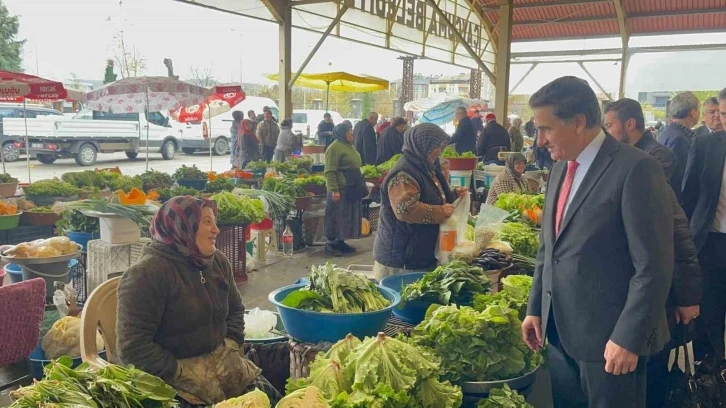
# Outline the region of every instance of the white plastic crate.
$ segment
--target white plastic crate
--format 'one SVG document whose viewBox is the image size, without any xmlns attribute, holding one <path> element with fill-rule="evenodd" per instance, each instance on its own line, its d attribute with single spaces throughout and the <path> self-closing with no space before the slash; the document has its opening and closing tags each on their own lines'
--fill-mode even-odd
<svg viewBox="0 0 726 408">
<path fill-rule="evenodd" d="M 115 244 L 121 244 L 139 242 L 141 238 L 141 229 L 135 222 L 127 218 L 117 218 L 104 217 L 99 218 L 100 228 L 100 239 L 106 243 Z"/>
<path fill-rule="evenodd" d="M 87 249 L 88 256 L 87 271 L 87 293 L 89 294 L 98 286 L 102 283 L 114 277 L 119 276 L 124 272 L 138 260 L 141 253 L 141 249 L 151 240 L 147 239 L 142 239 L 141 241 L 127 244 L 110 244 L 101 240 L 93 240 L 89 241 Z"/>
</svg>

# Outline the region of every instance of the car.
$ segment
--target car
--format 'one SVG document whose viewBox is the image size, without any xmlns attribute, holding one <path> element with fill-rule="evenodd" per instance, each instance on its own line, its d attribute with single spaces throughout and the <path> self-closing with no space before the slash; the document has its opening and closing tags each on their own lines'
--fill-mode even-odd
<svg viewBox="0 0 726 408">
<path fill-rule="evenodd" d="M 29 119 L 33 119 L 38 117 L 53 116 L 63 116 L 63 112 L 40 105 L 26 105 L 15 103 L 0 103 L 0 142 L 2 146 L 2 152 L 5 162 L 13 162 L 18 160 L 21 154 L 25 154 L 25 144 L 22 137 L 9 137 L 4 134 L 3 123 L 3 118 L 24 118 L 24 114 Z"/>
<path fill-rule="evenodd" d="M 292 129 L 293 133 L 298 133 L 307 138 L 312 138 L 316 136 L 318 124 L 323 120 L 324 115 L 326 112 L 330 113 L 334 124 L 340 124 L 344 120 L 338 112 L 321 110 L 294 110 L 292 115 L 293 125 Z"/>
</svg>

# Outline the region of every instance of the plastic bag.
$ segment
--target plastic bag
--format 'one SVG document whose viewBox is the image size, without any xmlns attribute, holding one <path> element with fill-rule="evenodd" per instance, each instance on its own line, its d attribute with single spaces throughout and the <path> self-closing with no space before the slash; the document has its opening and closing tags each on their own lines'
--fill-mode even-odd
<svg viewBox="0 0 726 408">
<path fill-rule="evenodd" d="M 266 310 L 262 310 L 259 308 L 255 308 L 247 313 L 244 318 L 245 322 L 245 337 L 252 339 L 269 337 L 268 333 L 277 326 L 277 317 L 273 312 Z"/>
<path fill-rule="evenodd" d="M 80 348 L 80 318 L 70 316 L 66 316 L 55 322 L 43 339 L 41 345 L 46 355 L 46 359 L 56 359 L 65 355 L 74 358 L 81 357 Z M 104 348 L 104 343 L 100 333 L 96 332 L 96 346 L 99 351 Z"/>
<path fill-rule="evenodd" d="M 445 264 L 449 262 L 449 259 L 457 245 L 465 239 L 470 207 L 470 196 L 468 193 L 464 198 L 460 198 L 453 202 L 453 206 L 455 207 L 453 215 L 440 225 L 440 230 L 438 244 L 436 250 L 436 257 L 440 264 Z"/>
<path fill-rule="evenodd" d="M 58 281 L 54 282 L 55 290 L 53 296 L 53 303 L 56 307 L 59 315 L 62 318 L 70 314 L 71 309 L 77 309 L 76 301 L 77 297 L 77 291 L 70 285 Z"/>
</svg>

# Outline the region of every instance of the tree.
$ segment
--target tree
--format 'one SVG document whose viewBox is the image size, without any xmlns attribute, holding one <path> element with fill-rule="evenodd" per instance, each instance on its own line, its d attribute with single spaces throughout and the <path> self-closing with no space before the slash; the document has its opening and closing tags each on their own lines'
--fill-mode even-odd
<svg viewBox="0 0 726 408">
<path fill-rule="evenodd" d="M 0 70 L 22 71 L 22 59 L 21 55 L 23 46 L 26 40 L 17 40 L 16 37 L 18 33 L 19 25 L 19 20 L 18 16 L 11 16 L 6 6 L 0 1 Z"/>
<path fill-rule="evenodd" d="M 82 82 L 80 80 L 75 72 L 71 72 L 70 77 L 71 75 L 71 80 L 69 83 L 69 87 L 76 90 L 83 90 L 84 87 Z"/>
<path fill-rule="evenodd" d="M 135 77 L 143 73 L 147 66 L 145 57 L 144 57 L 137 52 L 136 47 L 131 47 L 126 44 L 123 31 L 117 31 L 113 38 L 114 42 L 112 47 L 115 63 L 118 67 L 122 78 Z"/>
<path fill-rule="evenodd" d="M 206 88 L 217 85 L 220 82 L 212 75 L 212 69 L 210 68 L 201 69 L 191 68 L 189 78 L 187 81 L 193 84 Z"/>
<path fill-rule="evenodd" d="M 107 62 L 105 70 L 103 84 L 106 84 L 111 83 L 116 81 L 117 77 L 117 76 L 114 72 L 114 62 L 112 59 L 108 59 Z"/>
<path fill-rule="evenodd" d="M 362 119 L 366 119 L 369 113 L 372 112 L 376 103 L 374 95 L 371 93 L 364 93 L 362 97 L 361 110 Z"/>
</svg>

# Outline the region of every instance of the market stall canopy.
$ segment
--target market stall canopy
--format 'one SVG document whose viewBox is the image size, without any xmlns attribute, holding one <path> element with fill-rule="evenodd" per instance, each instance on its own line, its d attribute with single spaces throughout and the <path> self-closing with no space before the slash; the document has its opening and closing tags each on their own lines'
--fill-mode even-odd
<svg viewBox="0 0 726 408">
<path fill-rule="evenodd" d="M 488 109 L 488 101 L 483 100 L 471 99 L 444 93 L 439 93 L 428 97 L 409 102 L 404 105 L 404 110 L 415 112 L 424 112 L 419 122 L 441 125 L 451 122 L 454 118 L 457 107 L 464 107 L 468 110 L 472 107 L 482 110 Z"/>
<path fill-rule="evenodd" d="M 9 102 L 23 102 L 26 100 L 41 100 L 48 101 L 61 100 L 67 98 L 67 92 L 62 83 L 22 73 L 6 71 L 0 71 L 0 101 Z"/>
<path fill-rule="evenodd" d="M 221 85 L 212 88 L 212 95 L 208 96 L 202 104 L 198 104 L 191 106 L 183 106 L 178 109 L 170 111 L 170 116 L 180 122 L 198 122 L 218 115 L 229 111 L 233 107 L 245 100 L 246 96 L 240 85 Z"/>
<path fill-rule="evenodd" d="M 294 84 L 298 86 L 337 92 L 372 92 L 389 89 L 389 83 L 387 80 L 371 76 L 363 75 L 357 75 L 345 72 L 330 72 L 328 73 L 306 74 L 300 74 Z M 280 78 L 278 74 L 270 74 L 265 77 L 276 81 Z"/>
<path fill-rule="evenodd" d="M 183 106 L 190 106 L 201 104 L 212 91 L 207 88 L 190 84 L 173 78 L 148 76 L 149 77 L 139 77 L 127 78 L 119 80 L 87 93 L 84 99 L 88 107 L 93 110 L 118 113 L 123 112 L 165 111 L 179 108 Z"/>
</svg>

